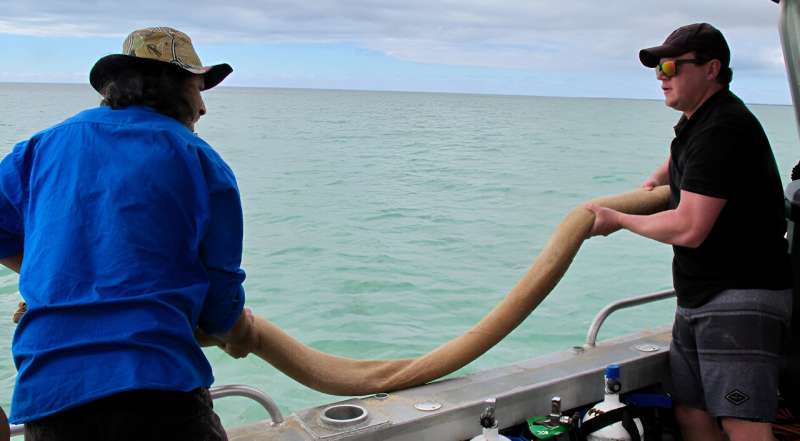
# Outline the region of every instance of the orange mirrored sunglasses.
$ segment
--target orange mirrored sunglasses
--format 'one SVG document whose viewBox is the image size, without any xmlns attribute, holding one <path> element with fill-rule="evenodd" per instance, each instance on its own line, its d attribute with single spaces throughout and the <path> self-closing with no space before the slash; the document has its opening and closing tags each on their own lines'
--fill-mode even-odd
<svg viewBox="0 0 800 441">
<path fill-rule="evenodd" d="M 677 60 L 670 60 L 664 61 L 660 63 L 655 67 L 657 76 L 662 74 L 668 78 L 672 78 L 678 74 L 678 67 L 680 64 L 684 64 L 688 63 L 697 65 L 706 63 L 709 60 L 697 59 L 681 59 Z"/>
</svg>

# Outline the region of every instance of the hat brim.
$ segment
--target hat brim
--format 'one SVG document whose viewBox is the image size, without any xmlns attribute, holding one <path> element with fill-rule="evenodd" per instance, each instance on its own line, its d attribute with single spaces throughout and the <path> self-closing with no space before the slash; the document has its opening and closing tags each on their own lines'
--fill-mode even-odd
<svg viewBox="0 0 800 441">
<path fill-rule="evenodd" d="M 639 58 L 642 64 L 647 67 L 653 68 L 657 66 L 662 58 L 676 57 L 687 52 L 685 48 L 668 45 L 662 45 L 658 46 L 640 50 L 639 54 Z"/>
<path fill-rule="evenodd" d="M 96 91 L 101 92 L 108 82 L 116 78 L 125 71 L 144 69 L 148 67 L 154 67 L 167 65 L 179 70 L 204 76 L 204 91 L 213 88 L 226 78 L 233 70 L 231 66 L 225 63 L 206 67 L 196 68 L 186 67 L 171 63 L 139 57 L 120 54 L 112 54 L 101 58 L 96 62 L 90 72 L 90 83 Z"/>
</svg>

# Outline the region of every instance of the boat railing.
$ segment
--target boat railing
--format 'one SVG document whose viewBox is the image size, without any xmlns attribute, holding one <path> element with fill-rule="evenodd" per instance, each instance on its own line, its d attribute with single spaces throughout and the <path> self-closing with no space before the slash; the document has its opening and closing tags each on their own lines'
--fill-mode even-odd
<svg viewBox="0 0 800 441">
<path fill-rule="evenodd" d="M 249 398 L 257 402 L 267 411 L 271 418 L 273 426 L 284 422 L 284 418 L 275 401 L 269 396 L 258 389 L 251 386 L 238 384 L 224 385 L 210 388 L 209 392 L 212 399 L 216 399 L 234 396 Z M 10 425 L 10 435 L 12 437 L 24 434 L 24 424 L 19 425 Z"/>
<path fill-rule="evenodd" d="M 600 328 L 608 317 L 615 311 L 670 298 L 675 296 L 675 290 L 667 290 L 643 295 L 624 299 L 618 301 L 610 304 L 603 308 L 594 318 L 587 332 L 587 338 L 584 347 L 590 348 L 595 347 Z"/>
<path fill-rule="evenodd" d="M 269 414 L 272 421 L 272 425 L 277 425 L 284 422 L 284 418 L 275 401 L 269 396 L 258 389 L 251 386 L 238 384 L 224 385 L 213 387 L 209 390 L 212 399 L 225 398 L 223 397 L 237 396 L 249 398 L 259 403 Z"/>
</svg>

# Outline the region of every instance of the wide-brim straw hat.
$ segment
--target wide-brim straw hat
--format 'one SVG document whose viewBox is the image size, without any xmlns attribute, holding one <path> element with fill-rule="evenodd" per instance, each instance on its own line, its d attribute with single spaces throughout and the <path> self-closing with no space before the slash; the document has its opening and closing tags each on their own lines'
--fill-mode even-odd
<svg viewBox="0 0 800 441">
<path fill-rule="evenodd" d="M 204 76 L 204 90 L 210 89 L 218 84 L 233 71 L 232 67 L 226 63 L 209 66 L 203 66 L 193 46 L 190 38 L 184 33 L 169 27 L 154 27 L 134 31 L 124 40 L 122 53 L 104 56 L 97 61 L 90 72 L 90 83 L 95 90 L 101 92 L 108 82 L 116 78 L 122 73 L 126 71 L 141 69 L 151 66 L 157 66 L 161 63 L 167 63 L 191 73 Z"/>
</svg>

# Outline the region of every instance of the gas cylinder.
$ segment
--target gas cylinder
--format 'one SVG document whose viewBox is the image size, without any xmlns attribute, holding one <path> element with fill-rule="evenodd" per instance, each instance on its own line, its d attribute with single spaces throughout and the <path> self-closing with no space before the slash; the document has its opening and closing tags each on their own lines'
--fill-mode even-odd
<svg viewBox="0 0 800 441">
<path fill-rule="evenodd" d="M 619 393 L 621 389 L 621 385 L 619 371 L 619 366 L 615 364 L 607 365 L 604 379 L 605 381 L 605 393 L 604 400 L 593 407 L 587 412 L 583 419 L 584 423 L 585 422 L 603 413 L 626 406 L 620 400 Z M 600 429 L 587 435 L 587 441 L 630 441 L 631 437 L 628 432 L 623 426 L 621 422 L 617 422 Z M 642 441 L 644 441 L 642 424 L 640 418 L 634 418 L 633 420 Z"/>
<path fill-rule="evenodd" d="M 486 407 L 480 417 L 480 423 L 482 427 L 482 434 L 471 439 L 471 441 L 510 441 L 509 438 L 499 434 L 498 423 L 495 417 L 496 400 L 494 398 L 485 400 Z"/>
</svg>

